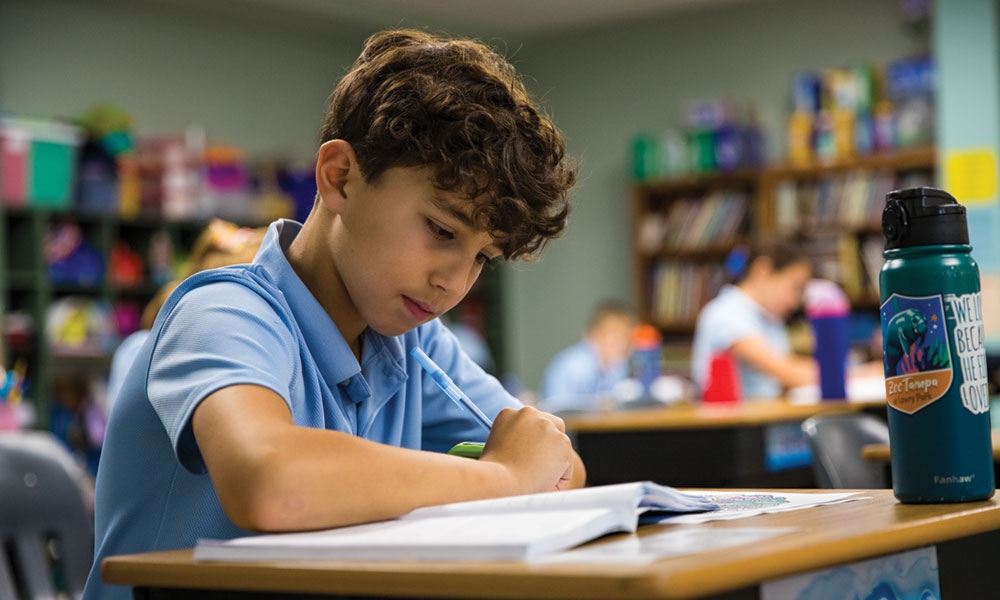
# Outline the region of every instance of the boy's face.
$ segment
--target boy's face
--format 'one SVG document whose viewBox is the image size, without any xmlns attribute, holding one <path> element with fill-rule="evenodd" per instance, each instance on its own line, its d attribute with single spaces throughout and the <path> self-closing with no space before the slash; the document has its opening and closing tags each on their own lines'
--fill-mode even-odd
<svg viewBox="0 0 1000 600">
<path fill-rule="evenodd" d="M 466 295 L 487 262 L 501 255 L 493 237 L 474 227 L 468 216 L 471 202 L 458 194 L 441 191 L 433 186 L 427 170 L 415 168 L 392 168 L 371 184 L 356 178 L 348 188 L 348 193 L 332 243 L 337 268 L 351 303 L 364 323 L 379 333 L 389 336 L 400 335 L 448 311 Z"/>
<path fill-rule="evenodd" d="M 765 307 L 780 318 L 786 318 L 801 306 L 805 287 L 812 274 L 810 265 L 804 261 L 791 264 L 780 270 L 772 271 L 766 287 L 766 295 L 764 301 Z"/>
</svg>

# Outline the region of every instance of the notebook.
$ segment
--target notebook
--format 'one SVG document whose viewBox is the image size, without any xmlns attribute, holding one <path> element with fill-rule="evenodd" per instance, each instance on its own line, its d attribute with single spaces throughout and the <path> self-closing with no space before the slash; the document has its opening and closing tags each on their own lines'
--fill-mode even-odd
<svg viewBox="0 0 1000 600">
<path fill-rule="evenodd" d="M 331 560 L 528 560 L 571 548 L 609 533 L 635 531 L 640 522 L 654 521 L 681 513 L 701 512 L 718 508 L 708 500 L 647 481 L 601 486 L 572 490 L 457 503 L 421 508 L 394 520 L 316 531 L 252 536 L 226 540 L 199 540 L 194 555 L 195 560 L 216 561 Z"/>
</svg>

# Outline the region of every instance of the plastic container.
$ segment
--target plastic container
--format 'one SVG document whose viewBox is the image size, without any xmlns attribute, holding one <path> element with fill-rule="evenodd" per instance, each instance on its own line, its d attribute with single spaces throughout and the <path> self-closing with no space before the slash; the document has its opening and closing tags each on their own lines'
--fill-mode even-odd
<svg viewBox="0 0 1000 600">
<path fill-rule="evenodd" d="M 0 121 L 0 193 L 6 206 L 15 207 L 31 206 L 52 209 L 65 209 L 70 207 L 74 192 L 77 155 L 82 139 L 81 129 L 55 120 L 9 116 L 1 116 Z"/>
<path fill-rule="evenodd" d="M 703 402 L 707 404 L 730 404 L 737 403 L 741 397 L 741 388 L 739 374 L 735 358 L 726 352 L 719 352 L 712 356 L 708 376 L 702 398 Z"/>
<path fill-rule="evenodd" d="M 662 374 L 662 364 L 663 356 L 662 337 L 659 332 L 653 325 L 643 324 L 634 328 L 632 334 L 632 352 L 630 363 L 632 377 L 641 384 L 643 396 L 650 397 L 653 384 Z"/>
<path fill-rule="evenodd" d="M 813 331 L 815 339 L 814 356 L 819 367 L 820 389 L 821 400 L 845 400 L 847 396 L 846 386 L 848 353 L 850 348 L 850 305 L 846 294 L 832 281 L 815 279 L 808 282 L 805 291 L 805 312 Z"/>
</svg>

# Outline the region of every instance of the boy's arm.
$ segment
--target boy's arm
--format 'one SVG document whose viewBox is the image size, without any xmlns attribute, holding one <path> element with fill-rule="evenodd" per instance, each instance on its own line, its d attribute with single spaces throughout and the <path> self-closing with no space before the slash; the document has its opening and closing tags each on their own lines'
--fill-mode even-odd
<svg viewBox="0 0 1000 600">
<path fill-rule="evenodd" d="M 200 403 L 191 420 L 195 438 L 219 499 L 228 516 L 236 525 L 249 530 L 278 531 L 324 528 L 394 518 L 420 506 L 582 486 L 584 475 L 581 462 L 562 430 L 561 420 L 531 408 L 503 410 L 498 416 L 480 461 L 436 453 L 393 447 L 340 432 L 296 426 L 283 399 L 266 387 L 239 385 L 219 389 Z"/>
<path fill-rule="evenodd" d="M 731 353 L 750 364 L 759 370 L 777 379 L 783 386 L 787 388 L 818 383 L 818 367 L 814 359 L 810 357 L 804 357 L 792 355 L 782 355 L 773 351 L 764 340 L 751 337 L 736 341 L 730 348 Z"/>
</svg>

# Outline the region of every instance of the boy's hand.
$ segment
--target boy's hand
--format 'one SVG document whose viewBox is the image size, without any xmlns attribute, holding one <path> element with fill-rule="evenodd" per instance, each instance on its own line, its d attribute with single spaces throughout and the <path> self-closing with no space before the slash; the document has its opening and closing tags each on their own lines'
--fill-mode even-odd
<svg viewBox="0 0 1000 600">
<path fill-rule="evenodd" d="M 496 462 L 505 467 L 512 476 L 513 493 L 523 494 L 558 490 L 568 488 L 573 477 L 575 452 L 569 439 L 565 434 L 565 426 L 561 418 L 530 407 L 525 407 L 517 410 L 509 408 L 502 410 L 495 419 L 494 426 L 485 446 L 480 460 Z"/>
</svg>

